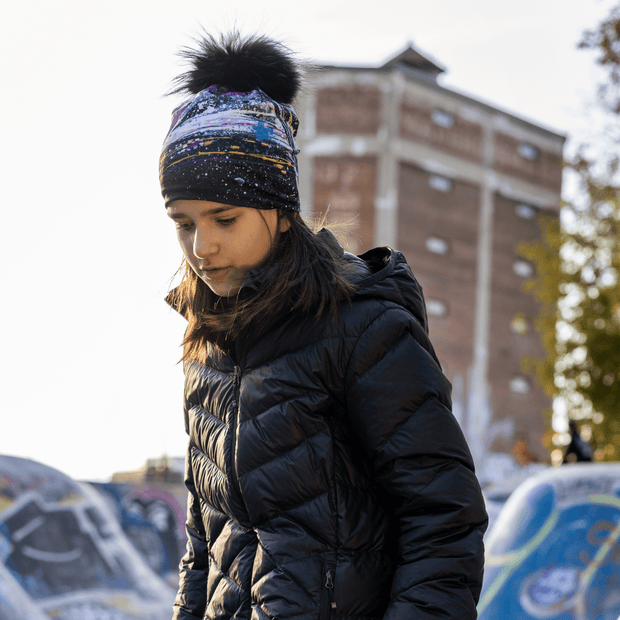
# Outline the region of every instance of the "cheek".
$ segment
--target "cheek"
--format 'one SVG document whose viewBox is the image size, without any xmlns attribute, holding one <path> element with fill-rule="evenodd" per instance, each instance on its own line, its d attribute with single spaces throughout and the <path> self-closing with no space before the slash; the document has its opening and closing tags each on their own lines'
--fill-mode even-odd
<svg viewBox="0 0 620 620">
<path fill-rule="evenodd" d="M 187 257 L 188 249 L 192 250 L 191 249 L 191 241 L 188 234 L 182 230 L 177 230 L 177 240 L 185 256 Z"/>
<path fill-rule="evenodd" d="M 177 232 L 177 239 L 182 251 L 185 258 L 190 265 L 195 269 L 195 262 L 196 258 L 193 252 L 193 238 L 183 230 Z"/>
<path fill-rule="evenodd" d="M 272 239 L 266 230 L 265 232 L 266 233 L 252 239 L 250 243 L 246 246 L 246 250 L 248 257 L 248 263 L 253 267 L 260 265 L 268 256 L 272 246 Z"/>
</svg>

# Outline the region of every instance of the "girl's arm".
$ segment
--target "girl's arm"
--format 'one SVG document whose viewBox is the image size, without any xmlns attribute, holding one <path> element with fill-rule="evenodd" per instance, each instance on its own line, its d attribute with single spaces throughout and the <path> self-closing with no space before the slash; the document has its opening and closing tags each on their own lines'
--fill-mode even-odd
<svg viewBox="0 0 620 620">
<path fill-rule="evenodd" d="M 353 428 L 365 447 L 375 478 L 387 497 L 387 509 L 398 528 L 398 557 L 389 606 L 384 620 L 434 619 L 469 620 L 476 618 L 476 604 L 480 593 L 483 570 L 483 534 L 486 528 L 487 517 L 480 488 L 474 473 L 472 458 L 460 428 L 451 412 L 450 385 L 436 362 L 426 333 L 413 316 L 403 309 L 389 307 L 362 332 L 352 354 L 346 376 L 346 404 Z"/>
<path fill-rule="evenodd" d="M 180 563 L 180 579 L 178 591 L 174 605 L 173 620 L 202 620 L 205 611 L 209 560 L 209 551 L 201 515 L 199 500 L 195 490 L 191 460 L 191 444 L 186 460 L 185 483 L 188 489 L 188 503 L 186 527 L 187 537 L 187 543 L 186 552 Z"/>
</svg>

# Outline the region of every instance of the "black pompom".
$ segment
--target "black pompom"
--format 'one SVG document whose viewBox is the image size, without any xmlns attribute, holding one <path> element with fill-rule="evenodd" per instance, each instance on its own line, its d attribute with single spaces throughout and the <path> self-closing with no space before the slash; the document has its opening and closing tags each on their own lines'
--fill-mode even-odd
<svg viewBox="0 0 620 620">
<path fill-rule="evenodd" d="M 278 103 L 291 104 L 299 90 L 302 80 L 302 67 L 294 58 L 293 54 L 286 46 L 265 36 L 242 37 L 237 31 L 226 35 L 221 35 L 219 39 L 207 33 L 195 40 L 196 49 L 183 48 L 179 55 L 189 62 L 191 68 L 176 78 L 170 94 L 183 93 L 196 94 L 212 85 L 219 85 L 229 91 L 246 92 L 259 88 Z"/>
</svg>

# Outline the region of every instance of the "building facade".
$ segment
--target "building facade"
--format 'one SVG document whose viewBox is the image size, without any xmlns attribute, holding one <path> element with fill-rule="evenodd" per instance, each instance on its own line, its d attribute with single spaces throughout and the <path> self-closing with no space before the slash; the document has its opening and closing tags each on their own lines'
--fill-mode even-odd
<svg viewBox="0 0 620 620">
<path fill-rule="evenodd" d="M 454 413 L 465 432 L 480 471 L 496 455 L 513 455 L 515 444 L 527 445 L 538 460 L 548 459 L 542 442 L 545 425 L 543 415 L 551 402 L 521 369 L 522 355 L 543 355 L 539 336 L 532 328 L 538 305 L 522 288 L 533 267 L 516 253 L 519 242 L 540 239 L 539 213 L 559 213 L 564 137 L 437 84 L 442 69 L 410 47 L 379 68 L 326 66 L 312 75 L 302 97 L 298 100 L 301 191 L 304 214 L 328 212 L 331 221 L 352 222 L 349 249 L 356 254 L 381 244 L 403 251 L 425 292 L 432 339 L 444 369 L 453 386 Z"/>
</svg>

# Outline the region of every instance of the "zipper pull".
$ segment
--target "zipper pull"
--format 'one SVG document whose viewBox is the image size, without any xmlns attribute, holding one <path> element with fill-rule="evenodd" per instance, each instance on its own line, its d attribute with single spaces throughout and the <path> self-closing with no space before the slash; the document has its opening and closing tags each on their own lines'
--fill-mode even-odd
<svg viewBox="0 0 620 620">
<path fill-rule="evenodd" d="M 333 578 L 332 571 L 333 570 L 329 569 L 326 574 L 326 580 L 325 587 L 329 589 L 333 589 Z"/>
<path fill-rule="evenodd" d="M 235 387 L 238 387 L 240 382 L 241 374 L 241 370 L 239 366 L 235 366 L 234 369 L 233 383 Z"/>
</svg>

